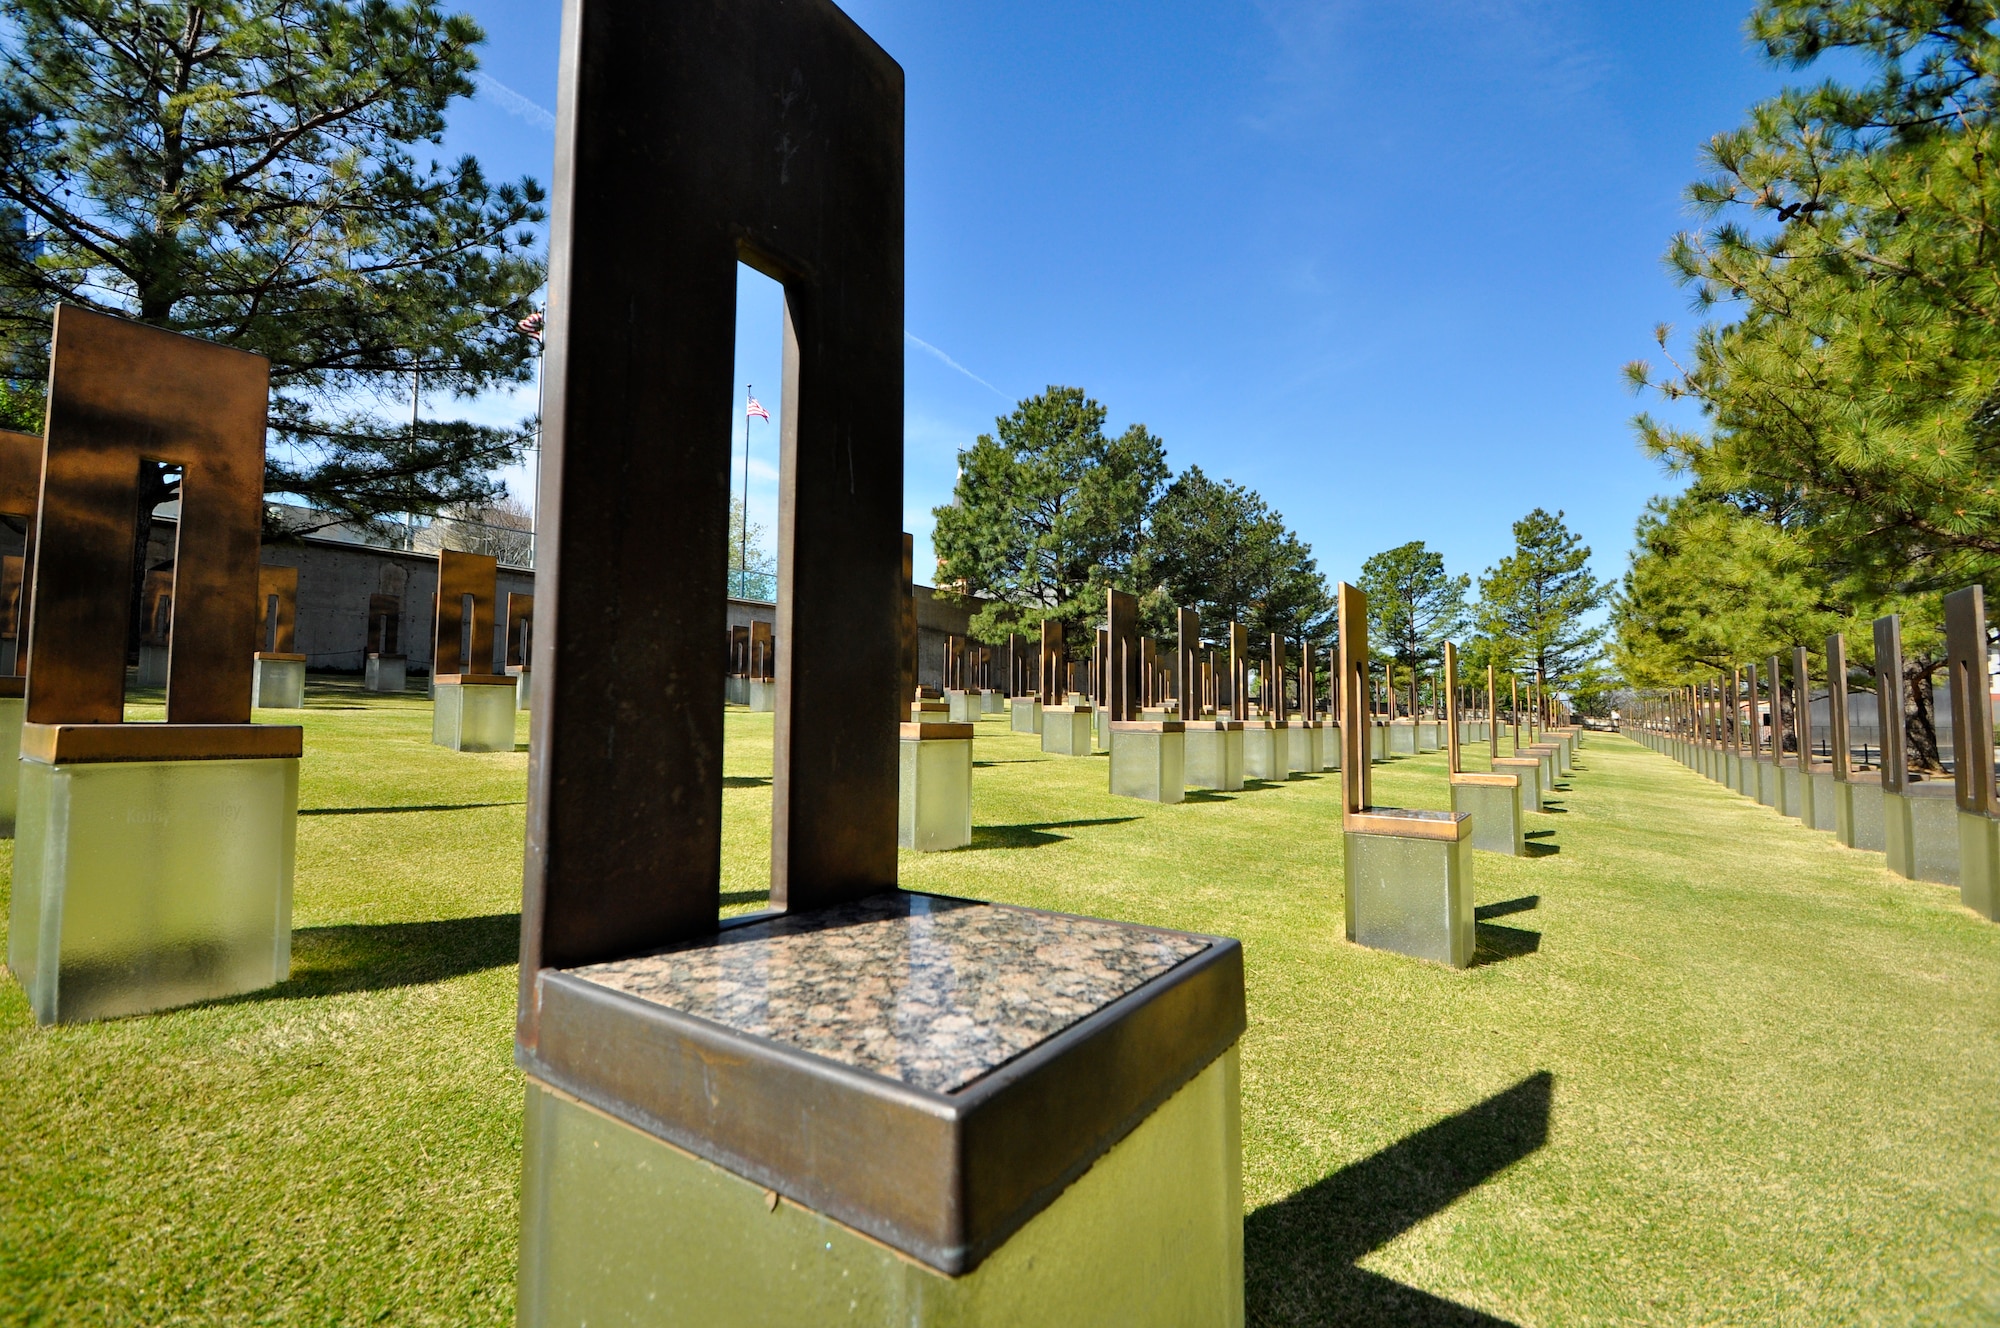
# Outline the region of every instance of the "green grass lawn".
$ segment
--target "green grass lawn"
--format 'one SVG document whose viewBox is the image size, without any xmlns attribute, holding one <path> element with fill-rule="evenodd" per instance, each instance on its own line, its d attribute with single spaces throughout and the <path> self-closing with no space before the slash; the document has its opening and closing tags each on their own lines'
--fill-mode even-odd
<svg viewBox="0 0 2000 1328">
<path fill-rule="evenodd" d="M 1481 964 L 1457 973 L 1342 942 L 1337 783 L 1332 775 L 1159 806 L 1109 797 L 1104 759 L 1048 758 L 992 720 L 979 726 L 973 849 L 902 859 L 905 885 L 1241 937 L 1250 987 L 1243 1084 L 1248 1302 L 1253 1323 L 1968 1323 L 2000 1320 L 2000 929 L 1959 908 L 1954 891 L 1908 881 L 1621 738 L 1593 737 L 1555 810 L 1531 816 L 1534 858 L 1477 857 Z M 314 679 L 302 780 L 292 982 L 248 998 L 101 1025 L 38 1031 L 14 983 L 0 985 L 0 1322 L 96 1324 L 511 1323 L 522 1084 L 510 1057 L 526 754 L 459 755 L 432 747 L 424 698 L 379 698 Z M 729 713 L 724 909 L 757 908 L 768 871 L 770 719 Z M 1377 767 L 1378 802 L 1447 806 L 1441 756 Z"/>
</svg>

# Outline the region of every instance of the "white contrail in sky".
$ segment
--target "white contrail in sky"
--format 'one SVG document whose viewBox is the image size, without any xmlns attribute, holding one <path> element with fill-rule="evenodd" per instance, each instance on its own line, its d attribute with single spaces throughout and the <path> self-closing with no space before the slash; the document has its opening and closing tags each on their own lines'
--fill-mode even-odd
<svg viewBox="0 0 2000 1328">
<path fill-rule="evenodd" d="M 544 130 L 553 131 L 556 124 L 555 116 L 546 109 L 484 72 L 474 71 L 473 77 L 479 84 L 490 92 L 497 103 L 503 110 Z"/>
<path fill-rule="evenodd" d="M 943 351 L 906 330 L 905 335 L 908 341 L 935 357 L 943 363 L 1006 400 L 1010 399 L 1006 393 L 972 372 Z"/>
</svg>

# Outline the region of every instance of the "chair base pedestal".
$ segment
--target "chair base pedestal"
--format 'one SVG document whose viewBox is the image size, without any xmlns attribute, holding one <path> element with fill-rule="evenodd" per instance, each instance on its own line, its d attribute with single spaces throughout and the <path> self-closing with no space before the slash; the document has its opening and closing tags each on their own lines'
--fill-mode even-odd
<svg viewBox="0 0 2000 1328">
<path fill-rule="evenodd" d="M 1013 732 L 1039 735 L 1043 729 L 1043 707 L 1039 698 L 1027 697 L 1017 697 L 1010 704 L 1010 728 Z"/>
<path fill-rule="evenodd" d="M 971 725 L 959 724 L 911 724 L 903 725 L 900 743 L 898 847 L 924 852 L 958 849 L 970 845 L 973 759 Z"/>
<path fill-rule="evenodd" d="M 59 764 L 19 759 L 19 811 L 7 964 L 26 990 L 35 1018 L 41 1025 L 120 1017 L 259 990 L 289 977 L 299 759 L 113 761 Z"/>
<path fill-rule="evenodd" d="M 1885 789 L 1882 794 L 1885 853 L 1889 869 L 1906 878 L 1953 886 L 1960 885 L 1958 808 L 1955 801 L 1941 785 L 1939 794 L 1896 793 Z"/>
<path fill-rule="evenodd" d="M 1244 730 L 1241 723 L 1234 721 L 1199 721 L 1188 724 L 1185 734 L 1185 779 L 1187 787 L 1220 791 L 1240 791 L 1244 783 Z"/>
<path fill-rule="evenodd" d="M 434 687 L 433 743 L 460 752 L 511 752 L 515 750 L 515 679 L 502 677 L 491 683 L 437 682 Z"/>
<path fill-rule="evenodd" d="M 980 694 L 980 711 L 982 715 L 989 714 L 1000 714 L 1005 712 L 1005 699 L 1002 693 L 995 689 L 984 689 Z"/>
<path fill-rule="evenodd" d="M 254 661 L 252 696 L 252 708 L 271 709 L 301 709 L 304 705 L 306 661 L 303 656 L 295 658 L 275 658 L 260 654 Z"/>
<path fill-rule="evenodd" d="M 1471 838 L 1446 839 L 1345 830 L 1348 939 L 1358 944 L 1460 968 L 1471 965 L 1476 945 Z"/>
<path fill-rule="evenodd" d="M 1089 756 L 1093 754 L 1093 710 L 1089 705 L 1069 706 L 1046 706 L 1042 712 L 1042 749 L 1045 753 L 1075 756 Z"/>
<path fill-rule="evenodd" d="M 1452 776 L 1450 788 L 1452 811 L 1471 816 L 1471 843 L 1475 849 L 1510 856 L 1525 856 L 1522 792 L 1519 778 L 1505 775 L 1473 776 Z"/>
<path fill-rule="evenodd" d="M 1846 847 L 1877 852 L 1885 852 L 1882 792 L 1879 783 L 1872 780 L 1835 781 L 1832 787 L 1836 821 L 1835 835 Z"/>
<path fill-rule="evenodd" d="M 1502 757 L 1491 761 L 1493 772 L 1513 775 L 1519 780 L 1522 808 L 1527 812 L 1538 812 L 1542 808 L 1545 792 L 1542 780 L 1543 765 L 1540 760 L 1525 753 L 1518 757 Z"/>
<path fill-rule="evenodd" d="M 1246 778 L 1270 782 L 1284 781 L 1289 775 L 1288 751 L 1289 741 L 1286 731 L 1267 720 L 1248 720 L 1244 728 L 1244 774 Z"/>
<path fill-rule="evenodd" d="M 20 750 L 25 701 L 22 696 L 0 697 L 0 838 L 13 838 L 15 834 L 21 762 L 13 756 Z"/>
<path fill-rule="evenodd" d="M 1179 721 L 1136 721 L 1115 723 L 1110 729 L 1109 791 L 1114 795 L 1168 804 L 1182 803 L 1185 796 L 1185 733 Z"/>
<path fill-rule="evenodd" d="M 364 687 L 367 691 L 382 693 L 400 693 L 406 690 L 407 678 L 407 657 L 370 654 L 366 662 L 364 672 Z"/>
<path fill-rule="evenodd" d="M 1286 726 L 1285 733 L 1288 745 L 1287 758 L 1287 774 L 1318 774 L 1323 767 L 1324 728 L 1315 721 L 1292 721 Z"/>
<path fill-rule="evenodd" d="M 1178 1090 L 977 1267 L 958 1277 L 945 1275 L 798 1203 L 534 1082 L 527 1089 L 518 1321 L 525 1328 L 598 1323 L 630 1325 L 704 1324 L 716 1328 L 843 1323 L 883 1328 L 1034 1328 L 1113 1323 L 1143 1328 L 1199 1323 L 1238 1328 L 1244 1321 L 1238 1052 L 1233 1046 Z"/>
<path fill-rule="evenodd" d="M 1982 814 L 1959 810 L 1959 865 L 1961 903 L 1989 920 L 2000 921 L 2000 821 Z"/>
</svg>

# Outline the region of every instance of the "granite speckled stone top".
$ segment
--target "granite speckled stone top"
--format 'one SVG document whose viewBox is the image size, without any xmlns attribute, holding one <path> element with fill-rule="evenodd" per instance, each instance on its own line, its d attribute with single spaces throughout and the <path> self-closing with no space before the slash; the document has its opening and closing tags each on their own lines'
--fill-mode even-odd
<svg viewBox="0 0 2000 1328">
<path fill-rule="evenodd" d="M 783 1043 L 923 1089 L 954 1092 L 1207 948 L 1205 940 L 1099 920 L 1048 915 L 1014 907 L 895 892 L 848 904 L 746 925 L 647 956 L 569 969 L 574 976 L 749 1034 Z"/>
</svg>

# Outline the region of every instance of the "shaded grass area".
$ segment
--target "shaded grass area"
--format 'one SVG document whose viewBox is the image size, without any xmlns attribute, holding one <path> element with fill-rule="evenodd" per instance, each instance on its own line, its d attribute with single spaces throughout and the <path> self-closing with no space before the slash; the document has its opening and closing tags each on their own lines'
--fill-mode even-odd
<svg viewBox="0 0 2000 1328">
<path fill-rule="evenodd" d="M 1356 948 L 1342 941 L 1337 780 L 1329 774 L 1159 806 L 1109 796 L 1104 758 L 1052 758 L 991 720 L 980 723 L 973 848 L 901 860 L 907 885 L 1243 937 L 1252 1021 L 1243 1052 L 1247 1284 L 1252 1323 L 1465 1324 L 1981 1321 L 2000 1314 L 2000 1144 L 1990 1126 L 1992 1085 L 2000 1081 L 2000 930 L 1958 908 L 1954 892 L 1907 881 L 1622 739 L 1594 737 L 1553 811 L 1529 818 L 1540 858 L 1476 857 L 1480 964 L 1463 974 Z M 525 754 L 458 755 L 430 747 L 428 702 L 318 686 L 307 713 L 293 981 L 255 996 L 113 1024 L 35 1031 L 15 985 L 0 994 L 0 1323 L 506 1323 L 511 1321 L 522 1085 L 510 1061 Z M 723 910 L 762 907 L 768 876 L 770 717 L 729 712 Z M 1446 807 L 1441 757 L 1378 766 L 1378 802 Z"/>
</svg>

